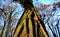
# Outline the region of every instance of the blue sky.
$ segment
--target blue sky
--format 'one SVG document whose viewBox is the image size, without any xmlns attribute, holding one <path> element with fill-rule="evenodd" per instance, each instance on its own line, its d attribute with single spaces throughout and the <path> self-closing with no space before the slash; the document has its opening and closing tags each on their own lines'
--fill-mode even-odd
<svg viewBox="0 0 60 37">
<path fill-rule="evenodd" d="M 59 1 L 60 0 L 39 0 L 41 3 L 46 4 L 52 4 Z"/>
<path fill-rule="evenodd" d="M 33 3 L 34 7 L 38 7 L 38 5 L 42 3 L 43 4 L 48 4 L 46 5 L 51 4 L 52 4 L 56 2 L 60 2 L 60 0 L 33 0 Z"/>
</svg>

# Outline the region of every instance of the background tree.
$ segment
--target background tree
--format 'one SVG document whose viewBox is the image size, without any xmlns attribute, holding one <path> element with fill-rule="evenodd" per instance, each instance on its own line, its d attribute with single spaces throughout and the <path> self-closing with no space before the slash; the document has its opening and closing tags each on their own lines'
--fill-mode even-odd
<svg viewBox="0 0 60 37">
<path fill-rule="evenodd" d="M 1 32 L 1 35 L 0 36 L 3 37 L 10 37 L 14 34 L 13 33 L 12 29 L 15 28 L 16 25 L 18 21 L 21 16 L 23 11 L 24 11 L 24 8 L 22 8 L 20 3 L 16 2 L 12 2 L 5 4 L 1 3 L 0 8 L 1 6 L 0 11 L 1 14 L 0 15 L 3 19 L 4 20 L 4 24 L 3 28 Z M 9 2 L 7 0 L 5 1 Z M 4 2 L 4 1 L 3 0 L 3 2 Z M 3 6 L 2 7 L 2 5 L 3 5 Z M 19 10 L 18 11 L 18 9 L 19 9 Z M 20 14 L 20 12 L 21 12 L 21 13 Z M 18 16 L 19 16 L 19 17 L 18 18 Z"/>
</svg>

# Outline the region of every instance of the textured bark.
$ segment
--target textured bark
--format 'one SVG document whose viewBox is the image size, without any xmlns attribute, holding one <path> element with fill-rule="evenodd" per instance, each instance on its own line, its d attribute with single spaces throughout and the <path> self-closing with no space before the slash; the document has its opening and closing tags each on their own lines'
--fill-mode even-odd
<svg viewBox="0 0 60 37">
<path fill-rule="evenodd" d="M 41 18 L 34 9 L 35 8 L 30 8 L 32 9 L 27 9 L 23 14 L 20 20 L 19 21 L 19 22 L 16 27 L 13 37 L 48 37 L 48 36 L 44 30 L 43 25 L 44 27 L 44 24 Z"/>
</svg>

